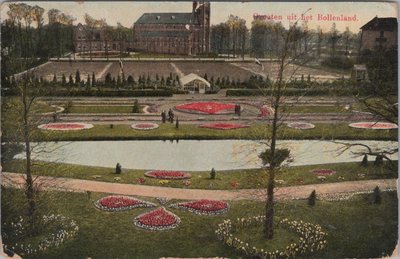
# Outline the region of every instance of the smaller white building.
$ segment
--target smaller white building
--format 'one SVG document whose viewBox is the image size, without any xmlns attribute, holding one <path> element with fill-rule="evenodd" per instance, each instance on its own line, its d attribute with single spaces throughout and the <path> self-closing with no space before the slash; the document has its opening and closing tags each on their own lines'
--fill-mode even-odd
<svg viewBox="0 0 400 259">
<path fill-rule="evenodd" d="M 194 93 L 198 93 L 202 94 L 206 93 L 206 91 L 210 90 L 211 86 L 209 82 L 203 78 L 193 73 L 191 73 L 187 75 L 180 78 L 180 83 L 181 89 L 189 91 L 189 93 L 193 94 Z"/>
</svg>

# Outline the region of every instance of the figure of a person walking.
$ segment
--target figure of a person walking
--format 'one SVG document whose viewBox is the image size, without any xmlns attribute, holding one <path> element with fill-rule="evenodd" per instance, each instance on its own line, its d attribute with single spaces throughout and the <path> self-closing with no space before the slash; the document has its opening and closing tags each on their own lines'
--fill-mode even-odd
<svg viewBox="0 0 400 259">
<path fill-rule="evenodd" d="M 168 114 L 170 123 L 173 123 L 174 119 L 174 113 L 171 108 L 170 110 L 169 108 Z"/>
<path fill-rule="evenodd" d="M 163 123 L 167 122 L 166 121 L 166 112 L 163 110 L 161 114 L 162 122 Z"/>
</svg>

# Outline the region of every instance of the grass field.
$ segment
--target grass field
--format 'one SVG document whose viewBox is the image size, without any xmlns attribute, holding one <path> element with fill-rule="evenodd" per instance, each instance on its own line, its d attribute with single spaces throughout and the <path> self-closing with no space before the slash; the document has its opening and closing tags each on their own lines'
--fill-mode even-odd
<svg viewBox="0 0 400 259">
<path fill-rule="evenodd" d="M 73 106 L 69 108 L 69 113 L 132 113 L 133 105 L 131 106 L 123 106 L 109 105 L 85 106 L 73 105 Z M 141 114 L 143 111 L 143 107 L 145 106 L 140 106 L 141 110 Z"/>
<path fill-rule="evenodd" d="M 50 192 L 41 200 L 52 212 L 63 214 L 77 221 L 79 228 L 78 237 L 69 241 L 57 249 L 52 249 L 43 254 L 39 254 L 30 258 L 149 258 L 172 257 L 219 257 L 238 258 L 240 255 L 218 241 L 214 232 L 218 224 L 227 218 L 234 219 L 248 216 L 259 215 L 264 212 L 264 203 L 249 201 L 230 201 L 230 210 L 226 215 L 216 216 L 200 216 L 184 211 L 168 208 L 181 218 L 181 223 L 176 229 L 160 232 L 152 232 L 135 227 L 132 222 L 133 218 L 149 209 L 135 209 L 123 212 L 108 213 L 94 208 L 93 202 L 106 195 L 99 193 L 92 193 L 90 201 L 86 193 L 78 193 Z M 397 218 L 398 204 L 396 193 L 382 193 L 382 204 L 370 204 L 368 195 L 356 196 L 350 200 L 333 202 L 318 201 L 314 207 L 309 207 L 305 200 L 290 201 L 276 204 L 276 221 L 285 217 L 294 220 L 302 220 L 316 224 L 320 224 L 328 234 L 327 238 L 328 246 L 324 251 L 308 256 L 307 258 L 374 258 L 393 253 L 397 238 Z M 3 222 L 10 220 L 21 212 L 22 192 L 3 188 L 2 195 L 2 216 Z M 278 231 L 276 238 L 269 246 L 281 245 L 289 241 L 294 242 L 292 233 Z M 256 233 L 249 231 L 241 234 L 241 238 L 267 246 L 269 241 L 261 241 L 257 239 L 261 236 L 258 229 Z M 143 199 L 157 203 L 156 199 L 144 198 Z M 171 200 L 166 206 L 175 202 Z"/>
<path fill-rule="evenodd" d="M 351 111 L 352 110 L 347 110 L 342 106 L 283 106 L 281 110 L 281 112 L 286 113 L 350 113 Z"/>
<path fill-rule="evenodd" d="M 115 177 L 119 177 L 118 183 L 137 184 L 139 178 L 145 179 L 144 185 L 161 186 L 179 188 L 202 189 L 239 189 L 266 188 L 266 183 L 267 173 L 261 169 L 236 170 L 224 171 L 217 171 L 216 179 L 210 179 L 210 172 L 191 172 L 190 186 L 185 185 L 186 180 L 172 180 L 165 182 L 158 179 L 150 178 L 144 176 L 145 170 L 139 170 L 123 169 L 123 173 L 119 175 L 115 174 L 115 168 L 96 167 L 57 163 L 35 162 L 33 169 L 33 174 L 38 175 L 60 177 L 100 181 L 111 182 L 116 182 Z M 361 163 L 344 163 L 317 165 L 299 166 L 283 168 L 276 176 L 276 186 L 280 187 L 310 184 L 327 183 L 345 181 L 351 181 L 373 179 L 385 179 L 397 177 L 397 168 L 381 167 L 373 166 L 373 161 L 370 161 L 368 167 L 361 166 Z M 3 171 L 23 173 L 22 169 L 22 160 L 14 160 L 3 164 Z M 312 169 L 332 169 L 337 173 L 327 177 L 323 180 L 319 180 L 317 176 L 310 172 Z"/>
<path fill-rule="evenodd" d="M 198 125 L 188 124 L 181 124 L 177 130 L 174 124 L 167 123 L 154 130 L 144 131 L 133 130 L 130 125 L 120 124 L 115 124 L 112 129 L 109 125 L 96 125 L 92 128 L 87 130 L 71 132 L 53 132 L 37 130 L 33 136 L 33 140 L 40 141 L 59 141 L 63 140 L 67 141 L 88 140 L 135 140 L 146 139 L 151 140 L 174 139 L 267 139 L 269 132 L 269 125 L 263 125 L 260 123 L 253 123 L 249 128 L 245 128 L 228 131 L 203 128 L 199 128 Z M 335 124 L 316 124 L 314 129 L 306 130 L 301 130 L 289 128 L 285 126 L 281 127 L 277 137 L 280 139 L 306 139 L 329 140 L 335 139 L 350 140 L 352 139 L 363 140 L 371 139 L 376 140 L 397 140 L 397 130 L 369 130 L 350 128 L 348 124 L 340 123 Z M 7 141 L 7 136 L 2 137 Z"/>
</svg>

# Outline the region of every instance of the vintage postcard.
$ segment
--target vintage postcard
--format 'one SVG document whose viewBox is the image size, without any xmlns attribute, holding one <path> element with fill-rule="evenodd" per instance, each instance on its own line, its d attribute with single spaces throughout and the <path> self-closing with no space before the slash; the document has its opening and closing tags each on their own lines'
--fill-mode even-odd
<svg viewBox="0 0 400 259">
<path fill-rule="evenodd" d="M 397 193 L 398 159 L 398 7 L 396 2 L 386 1 L 351 2 L 155 1 L 8 1 L 1 4 L 1 208 L 0 257 L 5 258 L 384 258 L 398 256 L 398 197 Z"/>
</svg>

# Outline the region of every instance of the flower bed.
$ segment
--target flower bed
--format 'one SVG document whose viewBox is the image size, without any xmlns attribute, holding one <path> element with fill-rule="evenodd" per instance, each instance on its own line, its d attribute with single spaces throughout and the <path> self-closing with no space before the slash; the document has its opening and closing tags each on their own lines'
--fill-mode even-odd
<svg viewBox="0 0 400 259">
<path fill-rule="evenodd" d="M 199 127 L 204 128 L 217 129 L 224 130 L 237 129 L 241 128 L 245 128 L 249 127 L 248 125 L 233 123 L 205 123 L 207 124 L 203 124 L 199 125 Z"/>
<path fill-rule="evenodd" d="M 350 127 L 364 129 L 395 129 L 399 127 L 397 125 L 393 123 L 381 122 L 359 122 L 357 123 L 353 123 L 349 124 Z"/>
<path fill-rule="evenodd" d="M 43 224 L 49 233 L 41 235 L 39 239 L 35 238 L 31 238 L 24 241 L 19 241 L 13 245 L 10 245 L 9 248 L 17 253 L 22 256 L 31 255 L 48 250 L 49 249 L 58 247 L 62 245 L 67 241 L 73 238 L 77 235 L 79 228 L 75 221 L 68 218 L 62 215 L 57 215 L 53 214 L 48 216 L 46 215 L 43 216 Z M 26 237 L 27 233 L 26 233 L 28 221 L 23 219 L 25 218 L 21 217 L 16 221 L 11 223 L 11 228 L 13 231 L 12 235 L 15 237 Z M 4 232 L 3 237 L 7 236 Z"/>
<path fill-rule="evenodd" d="M 158 179 L 170 179 L 174 180 L 181 179 L 187 179 L 191 178 L 191 175 L 188 173 L 180 171 L 169 171 L 162 170 L 158 171 L 150 171 L 145 173 L 145 176 Z"/>
<path fill-rule="evenodd" d="M 179 203 L 171 205 L 170 207 L 181 209 L 184 209 L 196 214 L 201 215 L 218 215 L 226 213 L 229 209 L 228 203 L 227 203 L 223 201 L 209 200 L 204 199 L 202 200 Z"/>
<path fill-rule="evenodd" d="M 149 212 L 144 213 L 136 217 L 133 221 L 134 225 L 149 230 L 159 231 L 176 228 L 179 224 L 180 222 L 180 218 L 171 212 L 167 211 L 164 207 L 161 207 L 157 209 Z"/>
<path fill-rule="evenodd" d="M 300 122 L 291 122 L 293 123 L 289 123 L 286 125 L 290 128 L 300 129 L 302 130 L 315 128 L 315 125 L 310 123 Z"/>
<path fill-rule="evenodd" d="M 336 171 L 329 169 L 314 169 L 310 171 L 312 173 L 318 176 L 328 176 L 336 173 Z"/>
<path fill-rule="evenodd" d="M 175 106 L 175 110 L 176 109 L 180 111 L 193 113 L 208 114 L 210 115 L 215 114 L 230 114 L 235 112 L 235 104 L 224 103 L 216 102 L 195 102 L 193 103 L 189 103 Z"/>
<path fill-rule="evenodd" d="M 260 109 L 260 115 L 259 113 L 258 117 L 268 117 L 273 115 L 274 111 L 274 109 L 266 105 L 263 105 Z"/>
<path fill-rule="evenodd" d="M 261 226 L 265 220 L 265 216 L 253 216 L 255 217 L 239 218 L 235 221 L 229 219 L 220 224 L 215 232 L 219 240 L 220 240 L 227 245 L 248 256 L 259 258 L 286 258 L 295 257 L 301 254 L 313 252 L 324 249 L 327 243 L 326 238 L 327 234 L 323 232 L 320 226 L 300 221 L 290 221 L 286 218 L 278 222 L 280 226 L 289 230 L 297 233 L 300 237 L 298 241 L 287 246 L 285 250 L 264 251 L 263 249 L 252 246 L 246 243 L 234 236 L 234 233 L 239 230 L 245 231 L 249 226 Z"/>
<path fill-rule="evenodd" d="M 95 206 L 100 209 L 111 212 L 127 210 L 139 207 L 153 207 L 156 205 L 155 204 L 137 199 L 127 196 L 107 196 L 102 198 L 95 202 Z"/>
<path fill-rule="evenodd" d="M 132 125 L 131 124 L 131 128 L 138 130 L 150 130 L 155 129 L 159 127 L 159 125 L 155 123 L 137 123 Z"/>
<path fill-rule="evenodd" d="M 38 126 L 39 129 L 47 130 L 64 131 L 71 131 L 78 130 L 89 129 L 93 127 L 93 125 L 92 124 L 82 123 L 49 123 L 47 124 L 43 124 Z"/>
</svg>

